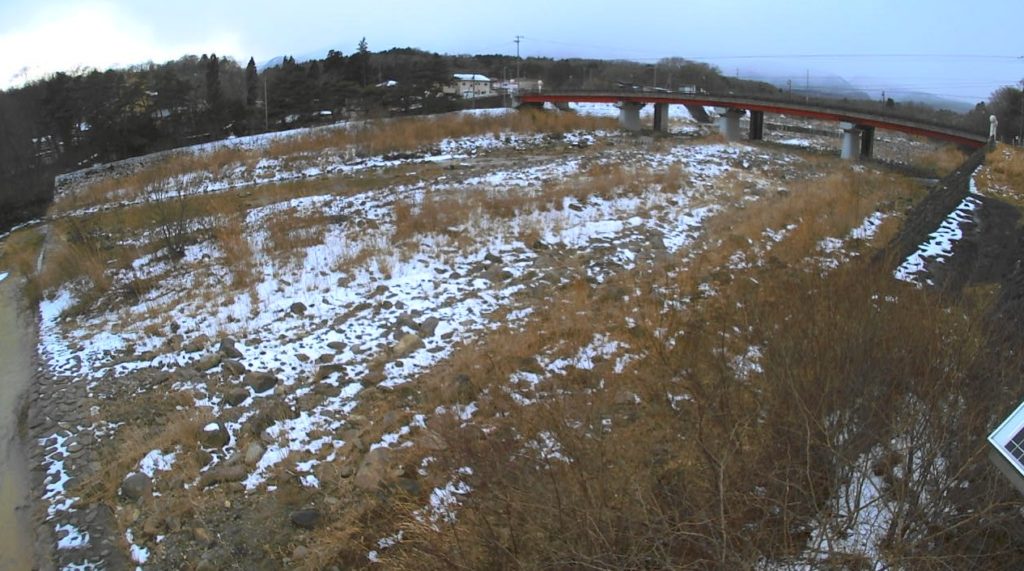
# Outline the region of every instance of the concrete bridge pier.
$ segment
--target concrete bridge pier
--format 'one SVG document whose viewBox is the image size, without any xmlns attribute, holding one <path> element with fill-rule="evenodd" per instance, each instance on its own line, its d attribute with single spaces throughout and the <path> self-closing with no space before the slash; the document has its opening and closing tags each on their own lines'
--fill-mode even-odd
<svg viewBox="0 0 1024 571">
<path fill-rule="evenodd" d="M 873 155 L 874 137 L 875 127 L 860 125 L 848 122 L 841 122 L 840 126 L 843 130 L 841 153 L 841 158 L 847 160 L 870 159 Z"/>
<path fill-rule="evenodd" d="M 764 111 L 750 111 L 749 138 L 751 140 L 763 140 L 764 124 Z"/>
<path fill-rule="evenodd" d="M 856 124 L 848 122 L 840 122 L 840 127 L 843 131 L 841 149 L 841 158 L 844 160 L 857 160 L 860 156 L 862 131 Z"/>
<path fill-rule="evenodd" d="M 665 103 L 654 103 L 654 125 L 653 127 L 655 132 L 665 133 L 669 133 L 669 104 Z"/>
<path fill-rule="evenodd" d="M 873 146 L 874 141 L 875 127 L 871 126 L 859 126 L 862 131 L 860 154 L 861 159 L 869 159 L 873 157 Z"/>
<path fill-rule="evenodd" d="M 632 132 L 638 132 L 641 130 L 640 111 L 644 105 L 643 103 L 636 103 L 624 101 L 619 103 L 619 124 L 625 129 Z"/>
<path fill-rule="evenodd" d="M 740 131 L 739 120 L 746 113 L 742 109 L 729 108 L 719 112 L 718 124 L 720 132 L 730 141 L 735 141 L 740 139 Z"/>
</svg>

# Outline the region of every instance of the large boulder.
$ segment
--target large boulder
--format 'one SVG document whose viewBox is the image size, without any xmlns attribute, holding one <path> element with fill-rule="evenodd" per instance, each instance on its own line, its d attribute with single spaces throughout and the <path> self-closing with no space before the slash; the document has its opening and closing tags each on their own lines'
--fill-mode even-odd
<svg viewBox="0 0 1024 571">
<path fill-rule="evenodd" d="M 228 466 L 220 466 L 212 469 L 203 474 L 200 478 L 199 485 L 203 488 L 222 483 L 237 482 L 244 480 L 248 474 L 246 466 L 239 464 Z"/>
<path fill-rule="evenodd" d="M 182 346 L 182 350 L 188 353 L 196 353 L 204 350 L 209 345 L 210 341 L 209 337 L 204 334 L 198 336 Z"/>
<path fill-rule="evenodd" d="M 365 455 L 353 479 L 354 486 L 364 490 L 371 491 L 376 490 L 388 475 L 388 469 L 390 461 L 390 451 L 385 448 L 376 448 Z"/>
<path fill-rule="evenodd" d="M 236 347 L 236 341 L 230 337 L 225 337 L 221 339 L 219 351 L 224 357 L 232 359 L 240 359 L 244 356 Z"/>
<path fill-rule="evenodd" d="M 418 332 L 421 337 L 432 337 L 435 333 L 437 327 L 440 323 L 438 318 L 432 316 L 427 318 L 419 325 Z"/>
<path fill-rule="evenodd" d="M 206 448 L 221 448 L 230 442 L 230 435 L 223 423 L 219 422 L 211 422 L 206 425 L 200 430 L 198 439 L 200 444 Z"/>
<path fill-rule="evenodd" d="M 406 357 L 415 351 L 425 346 L 422 340 L 417 334 L 410 333 L 403 336 L 394 347 L 392 350 L 392 354 L 394 358 L 399 359 Z"/>
<path fill-rule="evenodd" d="M 328 364 L 323 364 L 318 367 L 314 377 L 314 381 L 319 382 L 335 374 L 341 374 L 343 380 L 346 373 L 346 369 L 345 365 L 338 363 L 330 363 Z"/>
<path fill-rule="evenodd" d="M 136 472 L 128 475 L 123 481 L 120 487 L 120 495 L 130 501 L 136 501 L 142 498 L 150 496 L 152 492 L 152 481 L 146 474 Z"/>
<path fill-rule="evenodd" d="M 289 518 L 292 524 L 303 529 L 311 529 L 315 528 L 321 519 L 321 515 L 319 511 L 315 509 L 304 509 L 291 512 Z"/>
<path fill-rule="evenodd" d="M 199 372 L 206 372 L 216 367 L 221 364 L 222 355 L 219 353 L 211 353 L 202 357 L 191 365 Z"/>
<path fill-rule="evenodd" d="M 263 456 L 265 452 L 264 446 L 257 442 L 252 442 L 247 448 L 245 453 L 244 460 L 245 465 L 251 467 L 255 467 Z"/>
<path fill-rule="evenodd" d="M 230 406 L 239 406 L 250 397 L 250 393 L 247 388 L 239 386 L 234 386 L 224 391 L 223 396 L 223 401 Z"/>
<path fill-rule="evenodd" d="M 278 384 L 279 380 L 275 375 L 265 372 L 250 372 L 245 375 L 244 380 L 256 393 L 262 393 L 271 390 Z"/>
</svg>

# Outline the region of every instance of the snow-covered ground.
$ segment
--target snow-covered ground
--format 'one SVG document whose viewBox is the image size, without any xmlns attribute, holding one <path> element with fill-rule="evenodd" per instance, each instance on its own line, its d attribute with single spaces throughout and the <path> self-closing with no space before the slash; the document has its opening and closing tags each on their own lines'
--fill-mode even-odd
<svg viewBox="0 0 1024 571">
<path fill-rule="evenodd" d="M 71 315 L 81 297 L 79 283 L 64 284 L 40 302 L 40 355 L 51 373 L 85 383 L 99 418 L 110 400 L 138 396 L 114 391 L 111 381 L 155 368 L 175 375 L 159 389 L 187 395 L 212 419 L 208 432 L 226 428 L 228 444 L 212 452 L 204 475 L 244 453 L 242 429 L 264 404 L 279 400 L 297 413 L 275 421 L 263 432 L 265 445 L 240 482 L 248 494 L 274 493 L 273 474 L 285 462 L 306 488 L 320 488 L 323 465 L 334 461 L 346 445 L 345 427 L 367 388 L 400 388 L 492 330 L 524 324 L 536 309 L 533 290 L 566 284 L 572 277 L 552 259 L 582 260 L 585 277 L 596 284 L 643 264 L 652 243 L 668 254 L 683 254 L 701 237 L 708 220 L 726 208 L 758 201 L 764 192 L 724 198 L 721 181 L 727 175 L 754 188 L 782 190 L 783 182 L 764 180 L 761 170 L 787 168 L 803 162 L 797 155 L 739 144 L 689 144 L 681 139 L 649 148 L 619 134 L 573 132 L 552 145 L 550 136 L 505 134 L 450 139 L 406 157 L 356 157 L 327 152 L 287 162 L 272 158 L 224 174 L 192 173 L 175 181 L 189 194 L 231 192 L 268 183 L 315 177 L 338 177 L 444 163 L 450 167 L 421 180 L 350 193 L 341 182 L 311 196 L 288 197 L 249 206 L 241 225 L 242 240 L 252 248 L 252 279 L 245 287 L 228 286 L 240 268 L 229 266 L 223 244 L 211 239 L 188 246 L 182 261 L 171 263 L 157 253 L 141 256 L 114 277 L 114 290 L 135 279 L 151 282 L 153 287 L 134 298 Z M 617 372 L 642 358 L 619 341 L 597 335 L 587 346 L 573 349 L 553 345 L 537 358 L 544 374 L 518 372 L 507 384 L 517 402 L 527 403 L 540 378 L 613 360 Z M 61 519 L 75 502 L 64 485 L 73 477 L 62 462 L 71 433 L 94 430 L 95 424 L 58 429 L 41 442 L 49 451 L 43 467 L 51 475 L 50 516 L 66 550 L 87 545 L 90 538 Z M 626 182 L 611 192 L 566 196 L 542 207 L 519 207 L 511 214 L 469 209 L 476 198 L 541 197 L 552 183 L 569 179 L 592 185 L 586 174 L 593 166 L 623 166 Z M 417 234 L 413 240 L 396 240 L 398 204 L 417 210 L 434 199 L 453 199 L 467 210 L 455 223 Z M 454 414 L 467 423 L 477 410 L 474 404 L 418 413 L 366 445 L 369 450 L 406 447 L 433 415 Z M 849 243 L 871 239 L 888 213 L 875 211 L 847 235 L 824 239 L 817 245 L 826 268 L 842 262 Z M 271 227 L 279 216 L 288 216 L 300 230 L 304 219 L 320 220 L 315 242 L 289 254 L 276 250 Z M 235 360 L 248 371 L 274 374 L 277 386 L 259 393 L 214 356 L 223 338 L 232 338 L 241 356 Z M 456 474 L 447 486 L 434 490 L 424 518 L 450 517 L 469 488 Z M 148 450 L 131 468 L 157 481 L 174 469 L 182 450 L 171 447 Z M 197 154 L 230 144 L 254 149 L 291 134 L 279 133 L 192 148 Z M 529 444 L 534 453 L 569 462 L 552 436 L 543 434 Z M 761 350 L 751 347 L 731 360 L 737 372 L 756 374 Z M 151 547 L 129 529 L 125 537 L 140 568 L 152 557 Z M 763 254 L 797 226 L 792 224 L 766 232 Z M 619 112 L 613 105 L 578 105 L 580 113 L 611 116 Z M 665 184 L 644 177 L 644 172 L 663 172 L 678 168 L 679 178 Z M 672 106 L 673 117 L 686 130 L 693 123 L 683 106 Z M 247 393 L 239 405 L 228 405 L 226 393 L 239 388 Z M 103 206 L 71 211 L 70 216 L 87 216 Z M 743 255 L 729 261 L 737 268 L 750 263 Z M 141 244 L 146 236 L 127 238 Z"/>
</svg>

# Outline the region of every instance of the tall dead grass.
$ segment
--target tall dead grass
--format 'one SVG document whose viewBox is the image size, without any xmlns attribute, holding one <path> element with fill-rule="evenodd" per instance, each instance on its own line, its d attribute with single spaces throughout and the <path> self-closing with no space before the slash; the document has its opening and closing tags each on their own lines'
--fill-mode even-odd
<svg viewBox="0 0 1024 571">
<path fill-rule="evenodd" d="M 186 176 L 222 178 L 239 167 L 250 170 L 259 160 L 268 157 L 290 160 L 300 157 L 315 158 L 325 153 L 366 156 L 414 151 L 437 144 L 444 140 L 495 133 L 539 133 L 560 134 L 574 130 L 593 130 L 614 127 L 611 119 L 583 116 L 573 113 L 550 113 L 534 111 L 522 111 L 498 115 L 473 115 L 461 114 L 368 121 L 362 123 L 310 131 L 300 135 L 274 139 L 264 148 L 223 147 L 211 152 L 198 153 L 188 150 L 171 153 L 127 176 L 101 179 L 62 201 L 56 207 L 58 211 L 68 211 L 118 200 L 133 200 L 145 195 L 147 189 Z"/>
<path fill-rule="evenodd" d="M 585 284 L 577 284 L 529 331 L 500 335 L 456 367 L 469 372 L 480 390 L 479 432 L 450 422 L 433 425 L 448 445 L 431 463 L 439 487 L 466 465 L 473 474 L 460 476 L 473 491 L 460 497 L 455 518 L 432 519 L 397 502 L 384 520 L 403 532 L 402 540 L 382 554 L 389 569 L 506 568 L 682 568 L 723 569 L 754 568 L 771 561 L 846 566 L 875 565 L 863 551 L 807 551 L 812 529 L 825 528 L 834 547 L 861 521 L 885 541 L 874 548 L 888 565 L 932 569 L 964 566 L 999 569 L 1024 562 L 1024 554 L 1001 547 L 1024 528 L 1015 513 L 1022 503 L 988 465 L 984 436 L 1002 409 L 1022 364 L 992 345 L 974 310 L 895 283 L 882 266 L 855 262 L 826 276 L 783 267 L 758 271 L 725 287 L 718 296 L 671 311 L 654 294 L 631 297 L 628 305 Z M 526 358 L 555 339 L 575 347 L 608 330 L 644 358 L 620 374 L 600 363 L 592 370 L 576 369 L 540 384 L 529 407 L 514 403 L 502 387 Z M 865 469 L 885 482 L 880 500 L 836 495 Z M 881 500 L 899 514 L 892 521 L 868 518 Z M 735 360 L 757 346 L 757 367 L 739 368 Z M 982 387 L 970 381 L 980 375 L 993 381 Z"/>
<path fill-rule="evenodd" d="M 722 253 L 669 272 L 676 262 L 651 272 L 622 274 L 601 285 L 578 280 L 549 294 L 527 326 L 503 329 L 455 353 L 442 367 L 420 379 L 419 401 L 425 409 L 469 398 L 479 406 L 469 426 L 448 416 L 427 424 L 446 446 L 433 450 L 424 491 L 348 514 L 364 528 L 377 530 L 364 540 L 339 528 L 323 531 L 311 545 L 319 563 L 357 564 L 376 539 L 402 531 L 401 540 L 379 554 L 392 569 L 687 569 L 748 569 L 773 564 L 830 568 L 1011 568 L 1024 564 L 1024 551 L 1013 547 L 1024 528 L 1017 513 L 1024 504 L 987 461 L 985 435 L 1018 397 L 1017 380 L 1024 364 L 986 324 L 987 306 L 966 300 L 962 303 L 895 282 L 885 266 L 865 255 L 825 274 L 799 263 L 822 237 L 843 235 L 870 213 L 916 195 L 916 186 L 883 176 L 837 173 L 764 201 L 764 210 L 749 207 L 719 216 L 718 229 L 732 229 L 739 243 L 763 239 L 764 229 L 797 222 L 808 232 L 778 246 L 789 250 L 778 263 L 731 270 L 710 295 L 700 287 L 721 272 L 710 260 L 727 260 L 733 241 L 707 242 Z M 614 357 L 545 377 L 532 387 L 509 381 L 516 371 L 537 371 L 536 354 L 569 356 L 598 336 L 621 343 L 636 360 L 621 368 Z M 448 517 L 423 508 L 432 488 L 443 488 L 455 478 L 470 486 Z M 848 538 L 869 529 L 872 546 L 854 546 Z M 871 479 L 879 496 L 863 495 L 858 483 Z"/>
</svg>

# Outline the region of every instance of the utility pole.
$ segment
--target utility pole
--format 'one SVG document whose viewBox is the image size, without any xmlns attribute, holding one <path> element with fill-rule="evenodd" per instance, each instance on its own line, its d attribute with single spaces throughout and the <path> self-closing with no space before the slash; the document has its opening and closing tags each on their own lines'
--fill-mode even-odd
<svg viewBox="0 0 1024 571">
<path fill-rule="evenodd" d="M 1020 125 L 1018 140 L 1018 145 L 1024 145 L 1024 80 L 1021 80 L 1021 97 L 1020 95 L 1021 103 L 1021 113 L 1019 121 Z"/>
<path fill-rule="evenodd" d="M 519 35 L 516 35 L 514 41 L 516 44 L 516 71 L 517 91 L 519 90 L 520 76 L 520 44 L 523 36 Z"/>
</svg>

